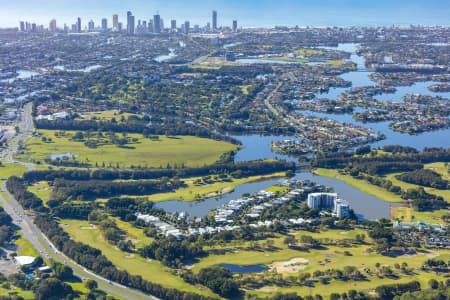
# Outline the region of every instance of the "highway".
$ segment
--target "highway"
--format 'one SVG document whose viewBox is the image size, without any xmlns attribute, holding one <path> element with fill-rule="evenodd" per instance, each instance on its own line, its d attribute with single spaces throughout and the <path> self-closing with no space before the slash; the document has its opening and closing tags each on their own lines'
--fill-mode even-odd
<svg viewBox="0 0 450 300">
<path fill-rule="evenodd" d="M 147 299 L 157 300 L 158 298 L 145 294 L 141 292 L 110 281 L 95 274 L 85 269 L 56 249 L 56 248 L 47 238 L 34 223 L 32 217 L 25 212 L 21 206 L 11 194 L 7 191 L 5 182 L 1 184 L 0 203 L 8 214 L 13 218 L 13 222 L 21 228 L 23 237 L 27 239 L 45 260 L 51 259 L 64 264 L 72 268 L 75 275 L 83 280 L 92 279 L 98 282 L 98 288 L 114 296 L 124 299 L 142 300 Z M 19 133 L 12 140 L 8 141 L 8 147 L 4 149 L 0 156 L 4 161 L 4 163 L 13 163 L 23 165 L 29 170 L 35 169 L 32 164 L 15 161 L 14 156 L 18 149 L 20 144 L 25 142 L 31 135 L 34 129 L 31 113 L 32 109 L 31 103 L 25 105 L 19 125 L 20 129 Z"/>
</svg>

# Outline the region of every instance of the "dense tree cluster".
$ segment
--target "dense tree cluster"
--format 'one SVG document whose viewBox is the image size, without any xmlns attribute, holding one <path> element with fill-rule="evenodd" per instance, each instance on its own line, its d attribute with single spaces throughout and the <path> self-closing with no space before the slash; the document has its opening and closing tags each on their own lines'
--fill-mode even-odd
<svg viewBox="0 0 450 300">
<path fill-rule="evenodd" d="M 438 173 L 429 169 L 422 169 L 404 173 L 397 176 L 397 178 L 403 181 L 410 183 L 428 187 L 440 189 L 446 189 L 449 187 L 449 183 L 447 180 L 443 180 L 441 175 Z"/>
<path fill-rule="evenodd" d="M 98 169 L 93 171 L 76 169 L 70 170 L 49 170 L 29 171 L 23 175 L 24 180 L 31 183 L 41 181 L 52 181 L 59 178 L 60 179 L 77 181 L 100 180 L 132 180 L 155 179 L 159 179 L 163 177 L 180 177 L 195 177 L 213 175 L 229 174 L 237 178 L 259 175 L 271 174 L 271 173 L 295 170 L 295 164 L 290 162 L 280 161 L 261 161 L 256 161 L 233 163 L 220 163 L 208 166 L 193 168 L 171 169 Z"/>
<path fill-rule="evenodd" d="M 222 267 L 215 266 L 207 268 L 201 269 L 198 274 L 193 274 L 190 270 L 182 274 L 184 280 L 192 284 L 201 284 L 209 288 L 216 293 L 228 299 L 238 295 L 239 293 L 239 284 L 233 280 L 233 276 L 232 272 Z"/>
<path fill-rule="evenodd" d="M 42 120 L 36 120 L 35 125 L 37 129 L 56 130 L 68 130 L 89 131 L 110 132 L 119 133 L 123 132 L 143 134 L 146 138 L 152 135 L 177 135 L 194 136 L 222 140 L 236 144 L 239 144 L 239 142 L 227 136 L 223 136 L 212 132 L 205 128 L 183 122 L 179 120 L 174 120 L 174 122 L 168 122 L 163 125 L 156 125 L 147 126 L 148 121 L 140 120 L 139 121 L 133 120 L 120 123 L 110 121 L 78 120 L 73 119 L 69 120 L 57 119 L 59 120 L 49 121 L 44 119 Z"/>
<path fill-rule="evenodd" d="M 43 206 L 42 200 L 32 193 L 27 190 L 24 180 L 14 176 L 7 179 L 6 186 L 8 190 L 22 206 L 26 209 L 32 209 L 39 212 L 48 212 L 47 208 Z"/>
<path fill-rule="evenodd" d="M 376 288 L 375 291 L 380 299 L 386 300 L 390 300 L 394 298 L 396 296 L 401 295 L 407 292 L 411 292 L 420 291 L 421 286 L 419 282 L 417 281 L 412 281 L 414 282 L 399 284 L 383 285 Z"/>
<path fill-rule="evenodd" d="M 180 265 L 184 260 L 191 260 L 205 254 L 201 246 L 199 246 L 187 240 L 179 241 L 174 236 L 170 236 L 166 238 L 161 238 L 156 240 L 152 243 L 148 245 L 143 247 L 140 252 L 143 257 L 149 258 L 156 259 L 160 261 L 164 264 L 169 266 L 176 267 Z"/>
<path fill-rule="evenodd" d="M 9 241 L 14 233 L 14 225 L 12 222 L 12 218 L 6 213 L 2 207 L 0 207 L 0 246 L 2 246 Z"/>
<path fill-rule="evenodd" d="M 312 166 L 317 167 L 341 169 L 347 169 L 351 175 L 355 175 L 361 172 L 367 173 L 371 175 L 382 175 L 390 173 L 399 172 L 412 171 L 423 168 L 423 164 L 437 162 L 450 162 L 450 149 L 436 148 L 426 148 L 421 152 L 414 152 L 408 148 L 403 152 L 394 152 L 390 155 L 370 155 L 362 157 L 360 156 L 354 156 L 350 153 L 337 153 L 322 155 L 312 161 Z M 393 147 L 399 151 L 404 148 L 395 146 Z"/>
<path fill-rule="evenodd" d="M 158 284 L 147 281 L 140 276 L 136 275 L 132 275 L 125 271 L 117 269 L 106 257 L 102 255 L 101 251 L 84 244 L 76 242 L 70 239 L 69 235 L 62 229 L 56 221 L 48 217 L 42 215 L 38 215 L 35 220 L 36 224 L 41 229 L 57 248 L 79 264 L 91 270 L 97 274 L 108 279 L 129 287 L 134 288 L 153 295 L 161 299 L 174 300 L 182 300 L 186 299 L 199 300 L 206 300 L 211 298 L 192 293 L 188 293 L 172 289 L 165 288 Z"/>
<path fill-rule="evenodd" d="M 95 199 L 99 197 L 112 197 L 124 194 L 127 195 L 148 195 L 158 193 L 170 192 L 181 187 L 185 184 L 178 180 L 150 180 L 114 182 L 112 181 L 100 181 L 96 180 L 86 181 L 69 181 L 61 179 L 54 180 L 52 197 L 55 199 L 68 200 L 82 199 L 86 200 Z"/>
</svg>

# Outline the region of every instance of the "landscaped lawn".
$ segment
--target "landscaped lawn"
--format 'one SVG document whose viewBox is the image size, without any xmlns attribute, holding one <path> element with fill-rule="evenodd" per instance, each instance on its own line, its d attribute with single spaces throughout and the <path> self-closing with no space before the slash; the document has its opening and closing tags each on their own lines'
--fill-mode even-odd
<svg viewBox="0 0 450 300">
<path fill-rule="evenodd" d="M 28 187 L 28 190 L 33 193 L 45 203 L 49 200 L 50 200 L 50 196 L 52 191 L 52 189 L 46 181 L 40 181 Z"/>
<path fill-rule="evenodd" d="M 285 173 L 281 172 L 269 175 L 261 176 L 254 176 L 243 178 L 237 179 L 233 179 L 230 181 L 220 181 L 209 184 L 205 184 L 195 185 L 194 181 L 199 178 L 190 178 L 182 180 L 189 186 L 181 188 L 173 192 L 156 194 L 149 196 L 149 200 L 156 202 L 166 201 L 171 200 L 175 200 L 192 201 L 206 198 L 213 197 L 232 192 L 236 186 L 241 184 L 263 180 L 271 178 L 281 177 L 285 176 Z"/>
<path fill-rule="evenodd" d="M 6 179 L 12 176 L 20 176 L 27 171 L 27 168 L 21 165 L 17 164 L 3 164 L 3 162 L 0 166 L 0 179 Z"/>
<path fill-rule="evenodd" d="M 223 153 L 235 150 L 237 146 L 225 142 L 208 139 L 189 136 L 182 136 L 172 137 L 160 136 L 159 140 L 152 140 L 148 138 L 144 138 L 138 134 L 129 134 L 128 137 L 138 139 L 138 143 L 132 143 L 128 144 L 124 147 L 120 147 L 110 144 L 103 144 L 95 148 L 86 147 L 83 142 L 74 141 L 69 138 L 76 133 L 73 131 L 66 131 L 69 136 L 55 137 L 57 131 L 39 130 L 43 137 L 50 138 L 52 142 L 46 142 L 42 141 L 42 137 L 34 137 L 29 140 L 26 145 L 26 154 L 19 156 L 19 159 L 44 162 L 49 155 L 56 154 L 63 154 L 69 152 L 77 156 L 77 161 L 95 166 L 96 164 L 100 167 L 104 166 L 121 167 L 139 166 L 144 167 L 157 167 L 175 166 L 197 167 L 212 164 L 218 160 Z"/>
<path fill-rule="evenodd" d="M 172 274 L 170 269 L 164 266 L 158 261 L 143 258 L 137 254 L 131 254 L 123 252 L 113 245 L 107 242 L 103 237 L 100 231 L 86 221 L 68 220 L 62 220 L 61 225 L 64 230 L 69 233 L 74 240 L 91 246 L 98 249 L 119 268 L 125 270 L 134 275 L 140 275 L 145 279 L 162 285 L 166 287 L 175 288 L 180 290 L 198 293 L 205 295 L 212 295 L 210 291 L 200 290 L 184 282 L 181 278 Z"/>
<path fill-rule="evenodd" d="M 403 199 L 399 196 L 395 194 L 385 190 L 386 189 L 371 184 L 364 180 L 356 179 L 349 175 L 344 175 L 340 174 L 337 170 L 329 169 L 324 169 L 320 168 L 315 170 L 316 173 L 321 176 L 338 179 L 354 187 L 363 192 L 376 197 L 384 201 L 389 202 L 403 202 Z"/>
<path fill-rule="evenodd" d="M 370 245 L 361 245 L 349 247 L 326 246 L 321 250 L 310 249 L 309 251 L 301 251 L 290 249 L 283 243 L 284 236 L 273 239 L 274 245 L 278 249 L 274 251 L 250 249 L 250 243 L 246 242 L 236 245 L 227 245 L 217 246 L 217 248 L 228 249 L 227 253 L 222 255 L 214 254 L 204 258 L 198 263 L 193 265 L 193 271 L 197 272 L 203 268 L 219 264 L 256 265 L 268 265 L 274 262 L 285 262 L 295 258 L 302 258 L 308 260 L 308 264 L 300 272 L 325 271 L 329 269 L 342 269 L 347 266 L 354 266 L 364 273 L 363 269 L 368 268 L 373 271 L 377 270 L 375 266 L 378 262 L 383 266 L 389 266 L 395 270 L 394 265 L 406 262 L 409 268 L 414 268 L 415 274 L 412 276 L 400 275 L 399 279 L 379 278 L 375 276 L 368 277 L 369 281 L 333 281 L 325 286 L 317 282 L 311 290 L 313 294 L 320 294 L 327 297 L 334 292 L 342 293 L 352 289 L 368 291 L 380 285 L 408 281 L 419 280 L 425 288 L 429 279 L 434 278 L 445 282 L 445 278 L 434 275 L 436 274 L 421 272 L 420 268 L 425 260 L 434 257 L 438 257 L 446 261 L 450 252 L 443 250 L 433 250 L 421 253 L 396 257 L 383 256 L 369 251 Z M 336 240 L 340 239 L 353 238 L 358 234 L 365 234 L 367 242 L 372 243 L 371 239 L 367 237 L 367 232 L 360 230 L 345 231 L 337 230 L 329 230 L 316 233 L 302 231 L 290 232 L 298 238 L 302 235 L 309 235 L 316 239 L 327 238 Z M 309 288 L 304 286 L 284 287 L 267 286 L 260 290 L 252 291 L 248 293 L 263 296 L 272 295 L 276 292 L 295 292 L 303 296 L 309 295 Z M 299 273 L 283 273 L 284 276 L 296 275 Z M 352 256 L 347 256 L 343 251 L 348 251 Z M 258 243 L 264 245 L 264 240 Z"/>
<path fill-rule="evenodd" d="M 421 186 L 414 184 L 408 183 L 400 180 L 395 177 L 400 174 L 402 173 L 393 173 L 386 176 L 387 179 L 391 180 L 393 185 L 395 185 L 399 186 L 404 190 L 413 189 L 421 187 Z M 439 196 L 443 196 L 444 200 L 450 203 L 450 190 L 436 189 L 435 188 L 423 187 L 424 188 L 426 192 Z"/>
</svg>

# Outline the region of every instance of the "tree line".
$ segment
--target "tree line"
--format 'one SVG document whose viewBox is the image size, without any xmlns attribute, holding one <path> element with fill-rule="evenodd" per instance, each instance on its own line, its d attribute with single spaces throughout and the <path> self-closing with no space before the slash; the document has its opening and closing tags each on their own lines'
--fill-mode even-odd
<svg viewBox="0 0 450 300">
<path fill-rule="evenodd" d="M 90 246 L 71 240 L 69 235 L 63 230 L 55 220 L 50 217 L 39 214 L 35 220 L 36 224 L 58 249 L 79 264 L 91 270 L 98 275 L 131 288 L 134 288 L 162 299 L 173 300 L 182 300 L 186 299 L 199 300 L 209 300 L 214 298 L 204 296 L 193 293 L 184 292 L 174 289 L 166 288 L 158 284 L 145 280 L 141 276 L 129 274 L 128 271 L 120 270 L 100 252 L 101 251 Z"/>
<path fill-rule="evenodd" d="M 82 170 L 77 169 L 71 170 L 47 170 L 29 171 L 23 175 L 24 180 L 31 183 L 41 181 L 53 181 L 58 178 L 66 180 L 82 181 L 99 180 L 141 180 L 158 179 L 164 177 L 172 178 L 177 177 L 181 178 L 186 177 L 197 177 L 216 174 L 230 174 L 237 178 L 269 174 L 277 172 L 290 171 L 295 171 L 295 163 L 282 161 L 261 161 L 256 161 L 233 163 L 221 163 L 208 166 L 193 168 L 171 169 L 114 169 Z"/>
<path fill-rule="evenodd" d="M 416 170 L 398 175 L 397 176 L 398 179 L 408 183 L 415 184 L 428 187 L 440 189 L 445 189 L 449 188 L 449 183 L 447 180 L 443 180 L 441 175 L 433 170 L 427 169 L 419 169 L 421 170 Z"/>
</svg>

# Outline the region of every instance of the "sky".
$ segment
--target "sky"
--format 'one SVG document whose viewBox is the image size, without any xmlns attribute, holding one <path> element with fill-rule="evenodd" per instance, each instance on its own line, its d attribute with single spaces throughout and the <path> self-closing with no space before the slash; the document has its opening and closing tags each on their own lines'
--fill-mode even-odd
<svg viewBox="0 0 450 300">
<path fill-rule="evenodd" d="M 175 19 L 180 23 L 189 20 L 193 24 L 205 25 L 211 18 L 211 10 L 216 9 L 219 15 L 219 25 L 231 26 L 232 19 L 238 20 L 239 26 L 250 27 L 270 27 L 275 25 L 298 26 L 382 26 L 415 24 L 430 25 L 450 25 L 450 0 L 275 0 L 14 0 L 0 0 L 0 27 L 17 27 L 20 20 L 33 22 L 47 26 L 50 20 L 55 18 L 59 28 L 65 23 L 69 25 L 74 24 L 78 15 L 82 18 L 84 26 L 91 18 L 97 25 L 104 16 L 111 22 L 111 16 L 117 13 L 121 22 L 125 20 L 126 11 L 131 10 L 137 19 L 147 20 L 158 11 L 168 25 L 171 19 Z"/>
</svg>

